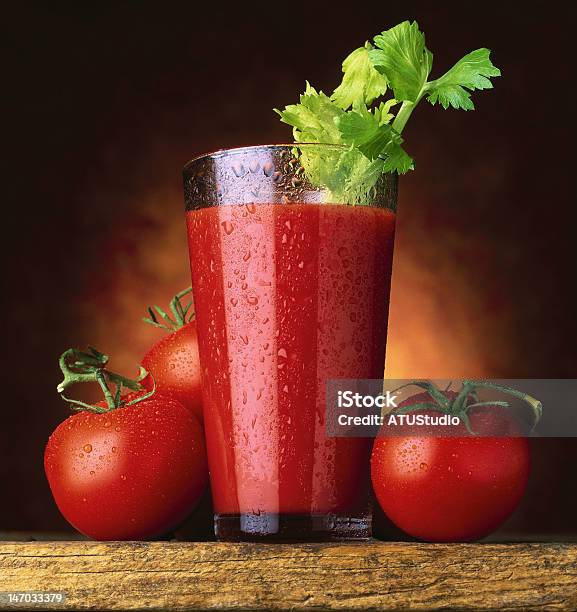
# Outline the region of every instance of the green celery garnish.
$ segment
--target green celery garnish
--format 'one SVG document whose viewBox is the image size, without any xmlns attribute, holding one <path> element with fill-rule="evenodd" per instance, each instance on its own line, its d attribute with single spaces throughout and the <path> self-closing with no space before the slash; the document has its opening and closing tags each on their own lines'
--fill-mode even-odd
<svg viewBox="0 0 577 612">
<path fill-rule="evenodd" d="M 492 88 L 490 77 L 500 76 L 500 72 L 489 59 L 490 50 L 482 48 L 467 54 L 440 78 L 429 81 L 434 55 L 426 48 L 425 39 L 416 22 L 406 21 L 374 37 L 373 41 L 353 51 L 342 63 L 343 80 L 330 97 L 306 84 L 306 89 L 298 104 L 289 105 L 282 111 L 275 109 L 282 121 L 293 127 L 293 135 L 296 143 L 317 143 L 347 145 L 357 156 L 335 162 L 329 187 L 334 195 L 346 195 L 362 180 L 364 190 L 375 183 L 382 172 L 397 172 L 402 174 L 414 168 L 414 161 L 404 150 L 401 134 L 411 114 L 423 96 L 434 106 L 437 102 L 445 109 L 451 107 L 464 110 L 474 110 L 471 91 Z M 320 163 L 312 152 L 300 160 L 310 181 L 314 183 L 318 178 Z"/>
</svg>

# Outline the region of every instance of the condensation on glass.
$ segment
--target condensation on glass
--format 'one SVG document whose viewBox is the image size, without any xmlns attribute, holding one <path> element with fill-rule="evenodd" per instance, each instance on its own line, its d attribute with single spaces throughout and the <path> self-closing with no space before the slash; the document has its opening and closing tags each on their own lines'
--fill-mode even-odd
<svg viewBox="0 0 577 612">
<path fill-rule="evenodd" d="M 398 174 L 382 173 L 375 182 L 373 174 L 365 178 L 347 173 L 347 168 L 351 169 L 357 165 L 366 166 L 366 158 L 356 151 L 337 145 L 300 144 L 296 145 L 277 144 L 277 145 L 253 146 L 220 151 L 194 158 L 183 169 L 186 211 L 212 206 L 249 203 L 314 203 L 329 202 L 331 196 L 339 198 L 334 204 L 367 205 L 396 210 Z M 339 180 L 337 185 L 334 180 L 337 168 Z"/>
<path fill-rule="evenodd" d="M 183 170 L 189 250 L 203 381 L 203 406 L 217 539 L 227 541 L 324 541 L 368 538 L 371 534 L 371 517 L 369 471 L 370 440 L 327 437 L 325 409 L 326 381 L 333 378 L 382 378 L 384 364 L 398 177 L 380 173 L 379 161 L 371 162 L 357 151 L 330 145 L 299 144 L 252 147 L 217 152 L 192 160 Z"/>
</svg>

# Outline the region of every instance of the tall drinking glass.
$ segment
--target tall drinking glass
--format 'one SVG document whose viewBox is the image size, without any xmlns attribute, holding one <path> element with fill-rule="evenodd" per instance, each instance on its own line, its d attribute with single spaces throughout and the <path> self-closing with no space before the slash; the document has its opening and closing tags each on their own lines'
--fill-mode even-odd
<svg viewBox="0 0 577 612">
<path fill-rule="evenodd" d="M 382 378 L 384 367 L 397 186 L 397 175 L 380 174 L 379 161 L 371 163 L 358 152 L 332 145 L 299 144 L 259 146 L 220 151 L 191 160 L 184 169 L 187 227 L 202 372 L 204 415 L 217 539 L 225 541 L 319 541 L 368 538 L 371 534 L 371 512 L 369 500 L 369 467 L 370 439 L 328 437 L 325 432 L 325 386 L 328 379 Z"/>
</svg>

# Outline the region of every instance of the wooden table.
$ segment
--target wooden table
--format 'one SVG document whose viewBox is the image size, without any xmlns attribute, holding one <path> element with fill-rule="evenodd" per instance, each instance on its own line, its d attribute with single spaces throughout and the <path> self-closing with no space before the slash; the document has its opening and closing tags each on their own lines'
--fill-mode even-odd
<svg viewBox="0 0 577 612">
<path fill-rule="evenodd" d="M 229 610 L 416 609 L 577 610 L 577 544 L 464 544 L 435 545 L 408 543 L 371 542 L 354 544 L 320 544 L 276 545 L 164 542 L 121 542 L 56 541 L 52 542 L 0 542 L 0 592 L 65 592 L 67 596 L 63 609 L 134 610 Z M 55 609 L 52 604 L 37 609 Z"/>
</svg>

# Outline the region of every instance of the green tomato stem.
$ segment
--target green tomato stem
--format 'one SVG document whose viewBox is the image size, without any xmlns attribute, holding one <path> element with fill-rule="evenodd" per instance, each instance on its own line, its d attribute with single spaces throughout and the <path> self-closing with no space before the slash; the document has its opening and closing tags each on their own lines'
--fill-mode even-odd
<svg viewBox="0 0 577 612">
<path fill-rule="evenodd" d="M 484 381 L 464 381 L 478 388 L 480 387 L 499 391 L 521 400 L 528 404 L 532 410 L 533 414 L 533 421 L 532 430 L 535 428 L 542 416 L 542 402 L 524 392 L 501 385 Z"/>
<path fill-rule="evenodd" d="M 182 303 L 182 298 L 192 293 L 192 287 L 188 287 L 174 296 L 169 304 L 172 317 L 160 306 L 148 306 L 147 311 L 150 316 L 143 318 L 143 321 L 154 326 L 165 330 L 171 332 L 177 331 L 193 320 L 195 315 L 193 305 L 192 294 L 190 300 L 185 304 Z"/>
<path fill-rule="evenodd" d="M 95 378 L 102 390 L 108 407 L 110 409 L 114 409 L 118 407 L 117 401 L 111 392 L 107 384 L 105 379 L 105 375 L 102 370 L 95 371 Z M 119 384 L 119 389 L 121 388 L 121 384 Z M 116 397 L 119 397 L 119 394 L 116 394 Z"/>
<path fill-rule="evenodd" d="M 97 413 L 101 413 L 116 409 L 126 405 L 131 405 L 151 397 L 156 389 L 155 383 L 152 391 L 138 397 L 127 404 L 122 398 L 122 392 L 123 386 L 136 392 L 145 389 L 141 383 L 149 373 L 141 366 L 138 378 L 131 379 L 107 370 L 108 356 L 89 346 L 88 352 L 75 349 L 69 349 L 62 354 L 59 360 L 59 364 L 63 375 L 63 380 L 58 384 L 57 389 L 63 400 L 67 402 L 74 411 L 82 410 Z M 65 392 L 70 386 L 86 382 L 97 382 L 102 390 L 106 402 L 107 408 L 66 397 Z M 110 383 L 116 386 L 115 393 L 110 388 Z"/>
<path fill-rule="evenodd" d="M 531 431 L 535 428 L 542 415 L 542 403 L 535 398 L 521 391 L 505 386 L 485 381 L 463 380 L 461 389 L 452 400 L 445 395 L 451 384 L 443 393 L 432 382 L 420 380 L 416 380 L 399 386 L 394 392 L 407 387 L 415 386 L 425 390 L 434 401 L 430 402 L 419 402 L 415 404 L 404 406 L 398 410 L 398 414 L 405 414 L 427 408 L 448 414 L 458 416 L 471 434 L 476 435 L 472 429 L 468 414 L 469 410 L 476 407 L 483 407 L 488 406 L 504 408 L 509 408 L 509 403 L 502 400 L 493 400 L 481 401 L 477 399 L 476 389 L 481 388 L 492 389 L 524 401 L 530 406 L 533 412 L 533 423 Z"/>
</svg>

